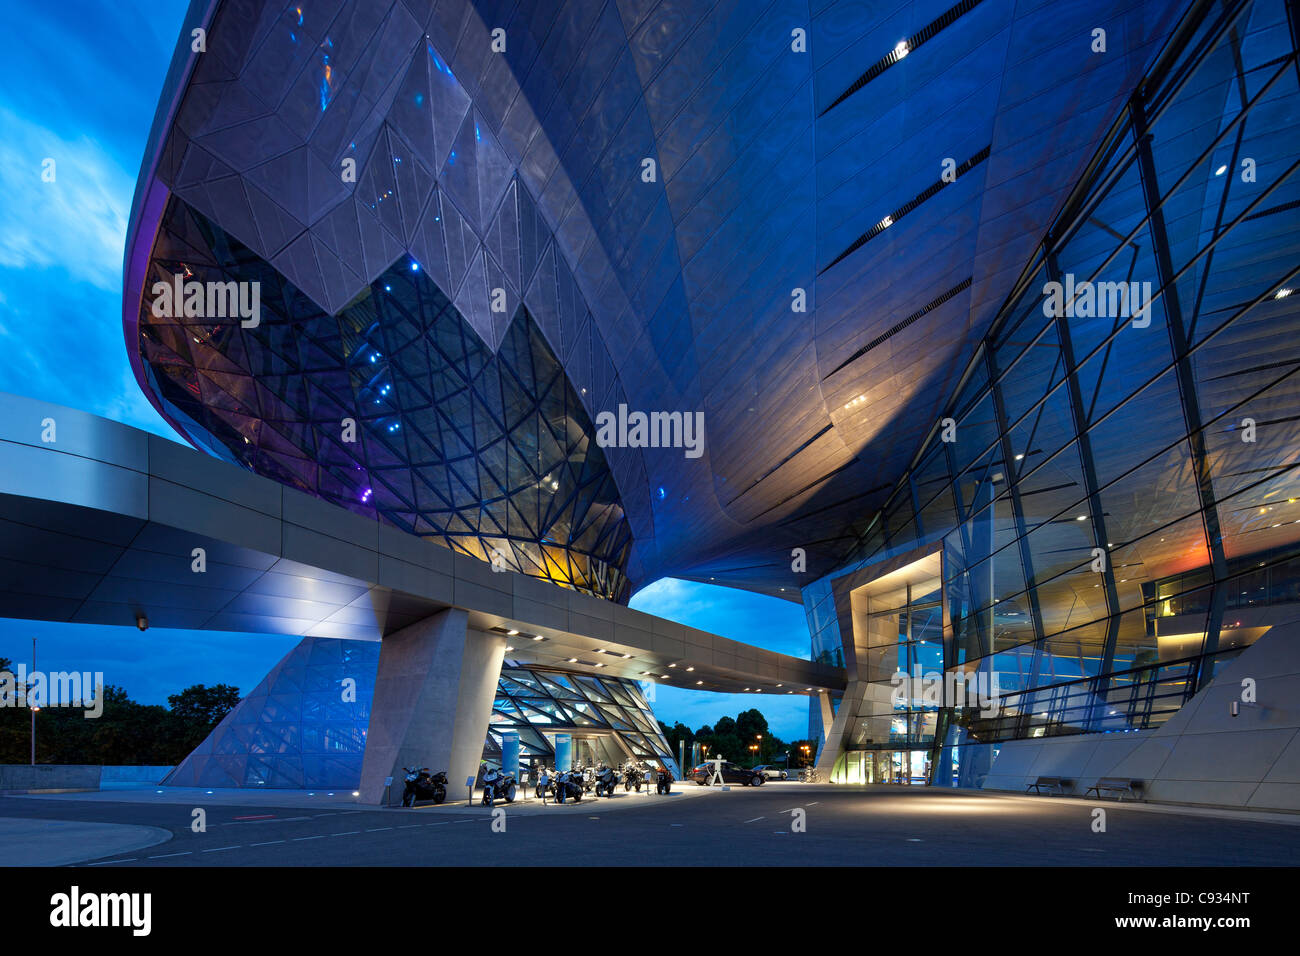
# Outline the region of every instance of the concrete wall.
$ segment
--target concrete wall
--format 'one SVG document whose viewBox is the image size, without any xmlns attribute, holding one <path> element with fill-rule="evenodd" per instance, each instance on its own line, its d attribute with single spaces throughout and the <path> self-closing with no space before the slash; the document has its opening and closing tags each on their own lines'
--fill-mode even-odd
<svg viewBox="0 0 1300 956">
<path fill-rule="evenodd" d="M 0 765 L 0 791 L 79 790 L 96 791 L 100 789 L 101 767 L 97 765 L 38 765 L 34 766 L 26 765 Z"/>
</svg>

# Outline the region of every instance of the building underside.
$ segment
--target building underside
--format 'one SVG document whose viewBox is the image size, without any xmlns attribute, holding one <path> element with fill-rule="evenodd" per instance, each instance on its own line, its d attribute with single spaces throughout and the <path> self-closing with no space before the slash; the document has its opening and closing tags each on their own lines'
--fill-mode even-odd
<svg viewBox="0 0 1300 956">
<path fill-rule="evenodd" d="M 184 30 L 205 29 L 206 49 L 179 48 L 156 119 L 129 224 L 124 305 L 125 343 L 144 392 L 196 448 L 416 539 L 614 605 L 664 575 L 711 581 L 805 603 L 814 661 L 844 678 L 806 684 L 820 768 L 836 780 L 1016 787 L 1040 758 L 1081 778 L 1087 766 L 1140 775 L 1169 800 L 1300 806 L 1300 750 L 1267 734 L 1300 721 L 1255 711 L 1195 734 L 1187 725 L 1245 667 L 1285 676 L 1300 585 L 1297 270 L 1300 266 L 1300 14 L 1289 0 L 901 1 L 887 5 L 464 0 L 303 3 L 194 0 Z M 378 665 L 429 712 L 386 712 L 364 755 L 388 767 L 432 733 L 466 762 L 505 649 L 452 600 L 447 611 L 384 633 Z M 702 417 L 703 448 L 598 439 L 598 420 L 626 409 Z M 260 288 L 257 322 L 203 309 L 159 310 L 159 289 L 175 281 Z M 1212 775 L 1223 751 L 1253 755 L 1228 782 Z M 1201 756 L 1153 763 L 1175 737 Z"/>
</svg>

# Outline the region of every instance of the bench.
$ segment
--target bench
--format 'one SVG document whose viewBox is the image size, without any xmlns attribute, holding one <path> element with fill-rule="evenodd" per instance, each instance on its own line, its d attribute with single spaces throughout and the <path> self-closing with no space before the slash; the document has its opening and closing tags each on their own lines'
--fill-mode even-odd
<svg viewBox="0 0 1300 956">
<path fill-rule="evenodd" d="M 1029 784 L 1026 788 L 1027 794 L 1031 789 L 1040 794 L 1045 790 L 1049 793 L 1064 794 L 1073 782 L 1069 779 L 1053 776 L 1038 776 L 1034 782 Z"/>
<path fill-rule="evenodd" d="M 1129 778 L 1103 777 L 1087 790 L 1085 796 L 1095 792 L 1100 800 L 1105 793 L 1116 793 L 1121 802 L 1125 793 L 1138 798 L 1143 785 L 1142 781 Z"/>
</svg>

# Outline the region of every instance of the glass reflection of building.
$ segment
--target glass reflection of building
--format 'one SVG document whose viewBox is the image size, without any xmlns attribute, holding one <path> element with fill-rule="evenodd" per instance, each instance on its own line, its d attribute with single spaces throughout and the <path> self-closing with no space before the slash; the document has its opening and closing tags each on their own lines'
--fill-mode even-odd
<svg viewBox="0 0 1300 956">
<path fill-rule="evenodd" d="M 1269 626 L 1267 608 L 1300 599 L 1300 386 L 1300 318 L 1291 291 L 1300 281 L 1300 143 L 1296 29 L 1282 0 L 1197 5 L 1122 112 L 982 342 L 919 453 L 883 508 L 865 518 L 848 561 L 804 591 L 814 658 L 844 662 L 866 685 L 860 703 L 848 693 L 834 707 L 857 706 L 859 722 L 844 738 L 836 779 L 878 779 L 882 765 L 897 779 L 918 752 L 930 763 L 929 782 L 977 782 L 999 742 L 1035 737 L 1136 731 L 1158 727 Z M 945 671 L 995 676 L 1003 694 L 995 714 L 951 706 L 890 708 L 883 694 L 884 671 L 940 664 Z M 1088 283 L 1150 283 L 1149 313 L 1136 316 L 1080 306 L 1053 316 L 1045 306 L 1045 284 L 1069 281 L 1079 291 Z M 938 564 L 943 587 L 938 611 L 927 593 L 873 593 L 880 572 L 921 559 Z"/>
</svg>

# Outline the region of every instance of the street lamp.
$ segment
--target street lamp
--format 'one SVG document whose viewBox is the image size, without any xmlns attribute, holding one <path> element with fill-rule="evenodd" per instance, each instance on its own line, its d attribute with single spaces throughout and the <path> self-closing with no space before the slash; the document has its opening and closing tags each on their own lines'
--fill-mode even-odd
<svg viewBox="0 0 1300 956">
<path fill-rule="evenodd" d="M 40 708 L 31 706 L 30 700 L 28 700 L 28 705 L 31 712 L 30 751 L 30 761 L 32 766 L 35 766 L 36 746 L 36 714 Z M 32 656 L 32 679 L 34 680 L 37 667 L 36 650 L 36 636 L 32 638 L 33 651 Z"/>
</svg>

